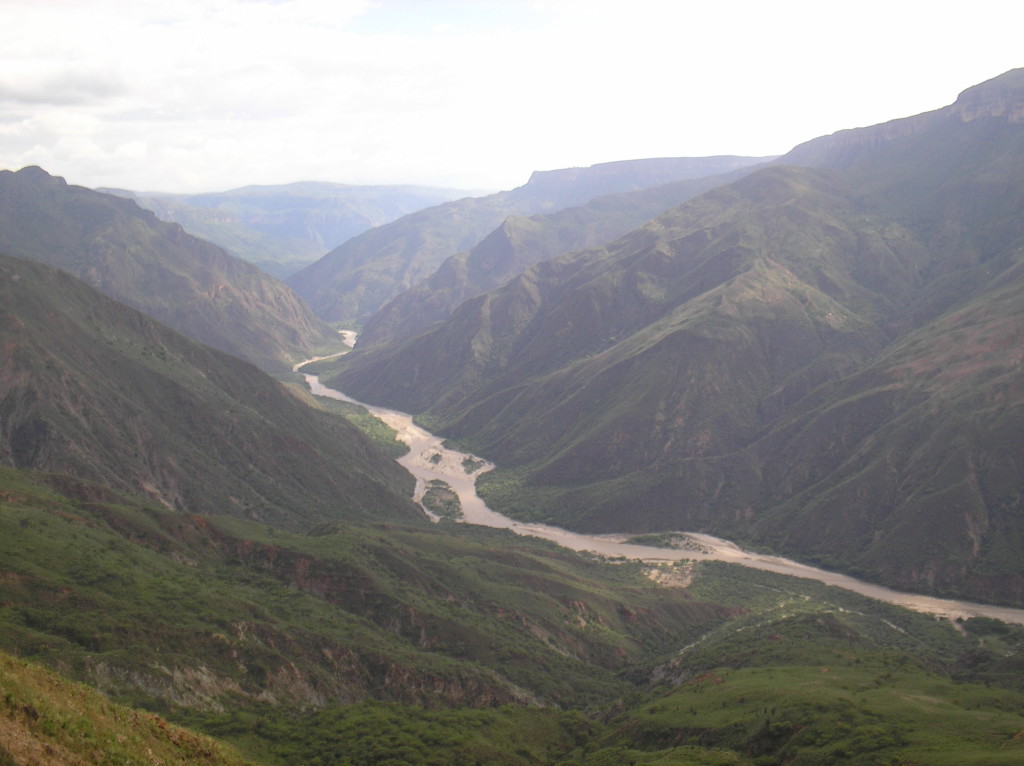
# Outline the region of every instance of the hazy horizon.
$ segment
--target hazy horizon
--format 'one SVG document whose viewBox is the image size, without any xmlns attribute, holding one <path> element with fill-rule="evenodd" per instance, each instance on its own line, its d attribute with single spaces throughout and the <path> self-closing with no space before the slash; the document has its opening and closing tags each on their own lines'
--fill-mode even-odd
<svg viewBox="0 0 1024 766">
<path fill-rule="evenodd" d="M 5 1 L 6 29 L 16 31 L 5 47 L 0 78 L 0 167 L 12 170 L 34 164 L 77 185 L 163 192 L 202 192 L 311 180 L 361 185 L 398 184 L 486 190 L 510 189 L 525 183 L 533 171 L 655 157 L 780 154 L 816 136 L 927 111 L 952 102 L 960 91 L 1016 67 L 1016 27 L 1004 6 L 982 1 L 967 13 L 949 4 L 867 2 L 850 14 L 807 2 L 704 4 L 639 0 L 631 3 L 571 0 L 227 0 L 217 3 L 98 0 Z"/>
</svg>

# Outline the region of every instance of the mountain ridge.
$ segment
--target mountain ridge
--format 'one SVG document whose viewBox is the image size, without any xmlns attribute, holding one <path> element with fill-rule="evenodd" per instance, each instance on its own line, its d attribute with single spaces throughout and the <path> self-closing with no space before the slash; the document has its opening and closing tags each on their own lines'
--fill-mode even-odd
<svg viewBox="0 0 1024 766">
<path fill-rule="evenodd" d="M 725 157 L 621 161 L 592 167 L 543 172 L 531 178 L 532 182 L 509 191 L 452 202 L 415 213 L 355 237 L 289 278 L 288 282 L 326 321 L 361 322 L 401 291 L 430 276 L 447 257 L 470 249 L 511 215 L 532 215 L 582 204 L 596 196 L 688 177 L 698 177 L 734 170 L 741 165 L 758 163 L 759 158 Z"/>
<path fill-rule="evenodd" d="M 13 172 L 0 170 L 0 252 L 61 267 L 105 293 L 151 315 L 195 339 L 251 361 L 268 370 L 283 372 L 318 348 L 334 342 L 334 333 L 283 283 L 209 243 L 190 236 L 178 224 L 162 222 L 135 202 L 72 185 L 36 166 Z"/>
<path fill-rule="evenodd" d="M 163 220 L 179 223 L 196 236 L 218 244 L 230 253 L 282 279 L 314 261 L 352 237 L 420 209 L 473 195 L 471 190 L 446 189 L 409 185 L 371 186 L 308 181 L 279 185 L 251 185 L 220 192 L 181 194 L 105 189 L 99 191 L 133 199 L 142 207 L 152 210 Z"/>
</svg>

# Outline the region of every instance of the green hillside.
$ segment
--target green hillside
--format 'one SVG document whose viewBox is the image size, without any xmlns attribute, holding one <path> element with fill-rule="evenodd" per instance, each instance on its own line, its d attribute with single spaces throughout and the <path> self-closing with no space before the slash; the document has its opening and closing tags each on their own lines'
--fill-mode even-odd
<svg viewBox="0 0 1024 766">
<path fill-rule="evenodd" d="M 6 470 L 1 472 L 0 523 L 6 544 L 0 559 L 0 648 L 55 668 L 141 710 L 134 714 L 18 663 L 0 662 L 8 723 L 26 732 L 18 741 L 80 748 L 92 744 L 81 763 L 132 753 L 140 738 L 165 733 L 175 748 L 197 750 L 203 741 L 160 722 L 173 719 L 229 742 L 257 763 L 501 763 L 600 764 L 628 758 L 638 763 L 1011 763 L 1021 755 L 1024 632 L 991 620 L 970 620 L 960 633 L 949 624 L 810 582 L 714 563 L 663 566 L 658 586 L 635 565 L 601 563 L 529 538 L 472 527 L 332 526 L 307 537 L 244 522 L 182 515 L 64 480 Z M 131 739 L 106 733 L 118 721 L 133 722 Z M 4 742 L 16 764 L 24 756 Z"/>
<path fill-rule="evenodd" d="M 106 297 L 61 271 L 35 263 L 0 256 L 0 416 L 0 463 L 19 468 L 41 470 L 95 482 L 112 489 L 148 497 L 168 507 L 193 513 L 237 515 L 301 529 L 326 521 L 342 519 L 415 519 L 422 515 L 409 499 L 412 478 L 344 419 L 306 407 L 274 379 L 249 364 L 193 342 L 140 313 Z"/>
<path fill-rule="evenodd" d="M 188 235 L 178 225 L 161 222 L 133 202 L 75 186 L 32 166 L 16 172 L 0 171 L 0 253 L 49 264 L 69 272 L 113 298 L 146 313 L 190 337 L 277 373 L 288 371 L 293 363 L 312 355 L 315 350 L 333 342 L 336 337 L 285 284 L 207 242 Z"/>
<path fill-rule="evenodd" d="M 394 298 L 372 315 L 360 332 L 359 343 L 365 346 L 417 335 L 432 324 L 448 317 L 461 303 L 496 288 L 533 265 L 563 253 L 599 246 L 621 235 L 670 208 L 709 189 L 748 174 L 756 165 L 728 173 L 680 181 L 662 186 L 598 198 L 584 205 L 532 217 L 510 216 L 470 251 L 451 256 L 443 262 L 434 274 Z"/>
<path fill-rule="evenodd" d="M 0 658 L 6 728 L 20 731 L 16 750 L 4 739 L 8 762 L 21 763 L 27 747 L 67 748 L 85 763 L 128 762 L 147 737 L 166 737 L 165 750 L 213 758 L 218 749 L 164 722 L 181 722 L 226 741 L 257 763 L 500 763 L 504 764 L 697 763 L 1010 763 L 1021 754 L 1024 631 L 992 620 L 971 619 L 958 631 L 944 622 L 811 582 L 716 563 L 646 566 L 592 560 L 544 542 L 472 526 L 328 525 L 307 536 L 237 520 L 176 513 L 66 478 L 2 469 L 0 501 L 0 649 L 46 665 L 139 709 L 134 713 L 6 657 Z"/>
</svg>

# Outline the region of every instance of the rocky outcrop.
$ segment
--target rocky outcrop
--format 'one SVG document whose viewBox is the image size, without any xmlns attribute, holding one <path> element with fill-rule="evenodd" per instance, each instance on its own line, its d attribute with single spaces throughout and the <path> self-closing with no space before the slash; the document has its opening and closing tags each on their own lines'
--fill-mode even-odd
<svg viewBox="0 0 1024 766">
<path fill-rule="evenodd" d="M 956 102 L 949 108 L 949 112 L 964 122 L 968 122 L 986 117 L 1003 118 L 1012 123 L 1024 123 L 1024 68 L 1012 70 L 998 77 L 968 89 L 961 93 Z"/>
<path fill-rule="evenodd" d="M 817 138 L 796 147 L 781 159 L 781 163 L 834 168 L 848 168 L 864 154 L 894 141 L 918 135 L 953 117 L 964 123 L 988 117 L 1007 120 L 1012 123 L 1024 122 L 1024 68 L 1013 70 L 993 79 L 963 91 L 952 105 L 936 110 L 867 127 L 842 130 L 830 135 Z"/>
</svg>

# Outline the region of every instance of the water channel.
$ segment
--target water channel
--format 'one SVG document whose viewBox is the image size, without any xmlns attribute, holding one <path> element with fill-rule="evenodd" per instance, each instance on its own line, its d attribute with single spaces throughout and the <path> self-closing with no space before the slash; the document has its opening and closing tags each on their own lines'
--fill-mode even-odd
<svg viewBox="0 0 1024 766">
<path fill-rule="evenodd" d="M 475 481 L 480 474 L 493 468 L 493 464 L 443 446 L 441 439 L 415 424 L 409 414 L 356 401 L 340 392 L 322 385 L 316 375 L 303 374 L 312 394 L 359 404 L 397 431 L 399 439 L 409 445 L 411 451 L 397 461 L 417 478 L 415 500 L 420 500 L 429 481 L 439 479 L 447 483 L 459 496 L 465 523 L 509 529 L 519 534 L 540 537 L 577 551 L 587 551 L 610 557 L 621 557 L 653 563 L 700 559 L 723 561 L 772 572 L 816 580 L 899 606 L 952 619 L 983 616 L 1024 625 L 1024 609 L 987 605 L 901 592 L 783 558 L 746 551 L 730 541 L 700 533 L 677 533 L 688 542 L 678 549 L 629 544 L 627 535 L 591 535 L 573 532 L 544 524 L 518 522 L 489 509 L 475 491 Z M 468 472 L 463 462 L 468 458 L 474 461 L 475 470 Z"/>
</svg>

